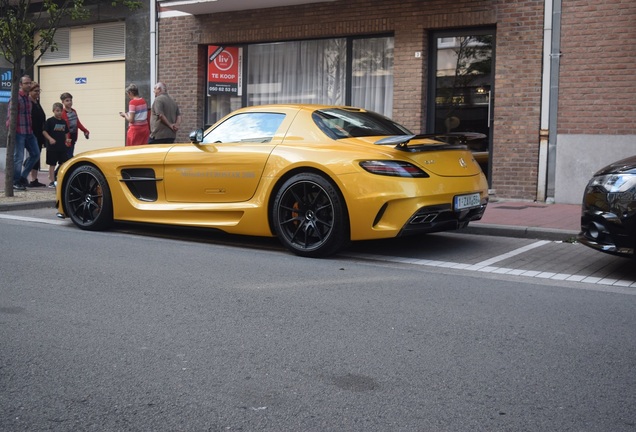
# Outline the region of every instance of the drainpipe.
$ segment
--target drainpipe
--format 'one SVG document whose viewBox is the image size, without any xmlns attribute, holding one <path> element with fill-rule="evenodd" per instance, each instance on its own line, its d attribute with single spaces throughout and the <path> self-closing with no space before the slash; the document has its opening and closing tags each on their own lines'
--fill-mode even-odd
<svg viewBox="0 0 636 432">
<path fill-rule="evenodd" d="M 540 138 L 537 190 L 537 201 L 554 202 L 556 159 L 556 150 L 558 103 L 560 50 L 561 24 L 561 0 L 545 0 L 544 21 L 542 90 L 541 105 L 541 121 L 539 138 Z"/>
<path fill-rule="evenodd" d="M 554 202 L 555 192 L 556 165 L 557 137 L 558 102 L 559 90 L 559 83 L 561 48 L 561 30 L 562 0 L 553 0 L 552 17 L 553 24 L 552 39 L 552 44 L 550 56 L 550 61 L 551 65 L 550 72 L 550 90 L 548 139 L 547 190 L 547 201 Z"/>
<path fill-rule="evenodd" d="M 549 120 L 550 108 L 550 75 L 551 63 L 550 59 L 552 39 L 552 16 L 553 0 L 544 0 L 543 55 L 542 87 L 541 100 L 541 112 L 539 141 L 539 151 L 538 172 L 536 197 L 537 201 L 546 201 L 548 159 Z"/>
<path fill-rule="evenodd" d="M 153 88 L 157 81 L 157 13 L 157 9 L 156 0 L 150 0 L 150 12 L 149 10 L 150 22 L 149 26 L 150 32 L 150 88 Z M 155 101 L 154 100 L 154 93 L 155 92 L 151 91 L 151 102 Z"/>
</svg>

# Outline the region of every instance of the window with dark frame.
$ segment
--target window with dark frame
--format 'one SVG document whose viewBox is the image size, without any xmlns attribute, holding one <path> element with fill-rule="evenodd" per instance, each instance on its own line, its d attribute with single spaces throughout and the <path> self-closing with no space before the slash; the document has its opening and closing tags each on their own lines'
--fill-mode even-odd
<svg viewBox="0 0 636 432">
<path fill-rule="evenodd" d="M 242 52 L 246 60 L 242 72 L 244 76 L 240 95 L 226 94 L 213 94 L 206 97 L 206 124 L 211 125 L 229 113 L 243 106 L 284 103 L 339 105 L 353 105 L 391 117 L 393 106 L 393 58 L 394 38 L 390 36 L 374 37 L 322 39 L 245 45 Z"/>
</svg>

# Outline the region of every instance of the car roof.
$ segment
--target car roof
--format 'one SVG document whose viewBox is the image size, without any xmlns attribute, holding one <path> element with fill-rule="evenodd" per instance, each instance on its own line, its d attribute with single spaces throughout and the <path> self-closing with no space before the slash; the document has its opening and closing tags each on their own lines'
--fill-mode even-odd
<svg viewBox="0 0 636 432">
<path fill-rule="evenodd" d="M 255 109 L 262 110 L 272 110 L 284 108 L 292 109 L 305 110 L 309 110 L 313 111 L 321 109 L 343 109 L 361 111 L 367 111 L 363 109 L 358 107 L 338 105 L 312 104 L 303 104 L 286 103 L 282 104 L 273 104 L 257 105 L 249 106 L 241 108 L 236 111 L 247 111 Z"/>
</svg>

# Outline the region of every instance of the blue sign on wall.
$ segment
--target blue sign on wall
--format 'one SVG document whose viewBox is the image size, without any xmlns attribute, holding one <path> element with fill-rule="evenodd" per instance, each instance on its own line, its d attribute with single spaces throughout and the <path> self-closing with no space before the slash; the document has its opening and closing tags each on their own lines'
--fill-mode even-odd
<svg viewBox="0 0 636 432">
<path fill-rule="evenodd" d="M 11 94 L 12 80 L 12 70 L 7 68 L 0 68 L 0 103 L 8 103 Z"/>
<path fill-rule="evenodd" d="M 76 77 L 75 80 L 75 84 L 86 84 L 87 82 L 87 78 L 85 77 Z"/>
</svg>

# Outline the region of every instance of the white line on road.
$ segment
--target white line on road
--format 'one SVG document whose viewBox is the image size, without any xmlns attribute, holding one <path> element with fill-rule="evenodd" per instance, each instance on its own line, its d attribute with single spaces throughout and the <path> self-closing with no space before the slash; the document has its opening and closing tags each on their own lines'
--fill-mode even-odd
<svg viewBox="0 0 636 432">
<path fill-rule="evenodd" d="M 65 225 L 70 223 L 64 220 L 53 220 L 37 218 L 22 216 L 8 215 L 0 214 L 0 219 L 15 220 L 40 223 L 56 225 Z"/>
<path fill-rule="evenodd" d="M 514 250 L 492 258 L 483 261 L 475 264 L 473 265 L 477 267 L 481 266 L 484 267 L 489 266 L 495 263 L 515 256 L 544 245 L 551 242 L 546 240 L 542 240 L 519 248 Z"/>
<path fill-rule="evenodd" d="M 407 264 L 456 269 L 508 275 L 529 277 L 554 280 L 586 283 L 591 284 L 618 287 L 631 288 L 636 287 L 636 282 L 628 280 L 619 280 L 611 278 L 602 278 L 590 276 L 563 273 L 545 272 L 533 270 L 514 269 L 483 264 L 492 260 L 486 260 L 476 264 L 468 264 L 444 261 L 390 256 L 347 252 L 346 255 L 353 258 L 357 258 L 375 261 L 380 261 Z M 494 258 L 504 257 L 496 261 L 508 258 L 510 253 L 519 252 L 514 255 L 518 255 L 521 248 L 511 252 Z M 620 292 L 636 295 L 633 290 L 620 290 Z M 540 241 L 544 243 L 551 243 L 548 241 Z"/>
<path fill-rule="evenodd" d="M 355 258 L 398 263 L 437 267 L 501 274 L 565 281 L 578 282 L 600 285 L 629 288 L 636 287 L 636 282 L 631 281 L 572 274 L 536 271 L 493 266 L 493 264 L 515 256 L 552 242 L 546 240 L 542 240 L 480 262 L 475 264 L 471 264 L 414 258 L 409 258 L 348 252 L 343 254 Z M 72 223 L 67 220 L 53 220 L 21 216 L 0 214 L 0 219 L 15 220 L 55 225 L 67 225 Z M 625 293 L 635 294 L 630 290 Z"/>
</svg>

